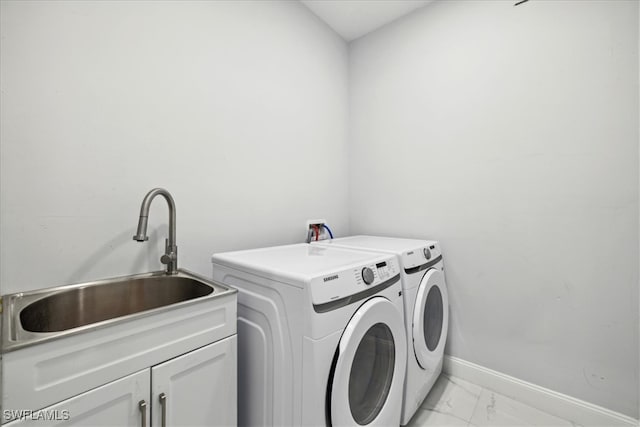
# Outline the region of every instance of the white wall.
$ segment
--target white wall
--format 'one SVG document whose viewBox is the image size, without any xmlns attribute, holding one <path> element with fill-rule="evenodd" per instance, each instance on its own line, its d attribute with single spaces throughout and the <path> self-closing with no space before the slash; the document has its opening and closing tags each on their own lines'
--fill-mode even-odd
<svg viewBox="0 0 640 427">
<path fill-rule="evenodd" d="M 143 245 L 132 240 L 143 195 L 157 185 L 169 189 L 177 203 L 179 266 L 210 276 L 210 255 L 216 251 L 305 241 L 305 219 L 323 217 L 338 231 L 348 228 L 346 176 L 348 53 L 346 44 L 299 2 L 177 2 L 1 1 L 1 119 L 0 280 L 2 294 L 164 268 L 159 262 L 167 229 L 167 208 L 163 199 L 154 200 L 150 217 L 151 240 Z"/>
<path fill-rule="evenodd" d="M 532 1 L 516 7 L 509 1 L 439 1 L 351 44 L 350 232 L 441 239 L 446 264 L 452 316 L 447 353 L 638 418 L 638 260 L 638 2 L 637 1 Z"/>
<path fill-rule="evenodd" d="M 445 249 L 452 308 L 449 354 L 638 417 L 638 128 L 638 4 L 634 1 L 532 1 L 514 8 L 511 2 L 438 2 L 351 45 L 351 146 L 347 160 L 348 77 L 347 45 L 298 2 L 16 2 L 0 1 L 0 122 L 0 293 L 7 293 L 157 269 L 166 231 L 166 207 L 161 199 L 154 202 L 150 219 L 151 241 L 143 244 L 132 241 L 142 196 L 158 185 L 171 190 L 177 202 L 180 265 L 209 276 L 209 257 L 212 252 L 301 241 L 306 218 L 326 217 L 339 235 L 351 232 L 439 238 Z M 346 187 L 348 160 L 351 168 L 349 195 Z"/>
</svg>

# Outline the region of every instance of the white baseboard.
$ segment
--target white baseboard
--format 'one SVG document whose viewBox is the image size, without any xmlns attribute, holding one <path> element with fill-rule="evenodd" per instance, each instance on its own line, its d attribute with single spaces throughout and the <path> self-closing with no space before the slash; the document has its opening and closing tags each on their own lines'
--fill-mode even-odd
<svg viewBox="0 0 640 427">
<path fill-rule="evenodd" d="M 507 396 L 556 416 L 572 421 L 587 427 L 639 426 L 638 420 L 616 412 L 536 385 L 452 356 L 445 356 L 443 368 L 444 372 L 496 392 Z"/>
</svg>

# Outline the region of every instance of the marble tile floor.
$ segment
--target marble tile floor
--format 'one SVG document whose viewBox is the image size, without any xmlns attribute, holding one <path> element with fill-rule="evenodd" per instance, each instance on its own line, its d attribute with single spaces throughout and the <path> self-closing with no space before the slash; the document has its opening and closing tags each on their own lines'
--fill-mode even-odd
<svg viewBox="0 0 640 427">
<path fill-rule="evenodd" d="M 407 427 L 430 427 L 434 426 L 451 427 L 455 426 L 472 427 L 499 426 L 535 426 L 544 427 L 567 426 L 571 427 L 579 425 L 568 420 L 562 419 L 505 396 L 460 379 L 442 374 L 425 400 L 409 423 Z"/>
</svg>

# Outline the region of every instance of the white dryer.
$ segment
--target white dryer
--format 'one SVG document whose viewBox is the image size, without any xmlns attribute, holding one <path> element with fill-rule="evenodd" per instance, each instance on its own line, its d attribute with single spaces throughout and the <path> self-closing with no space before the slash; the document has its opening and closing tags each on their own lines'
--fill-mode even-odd
<svg viewBox="0 0 640 427">
<path fill-rule="evenodd" d="M 322 241 L 318 244 L 327 247 L 340 247 L 394 254 L 398 257 L 402 271 L 402 283 L 404 300 L 405 326 L 407 334 L 407 372 L 405 384 L 401 424 L 406 426 L 428 393 L 440 374 L 442 369 L 444 350 L 448 329 L 448 294 L 444 274 L 444 265 L 439 243 L 434 241 L 368 236 L 354 236 Z"/>
<path fill-rule="evenodd" d="M 238 424 L 254 426 L 349 425 L 392 426 L 400 423 L 407 346 L 404 327 L 399 264 L 394 255 L 302 244 L 216 254 L 212 257 L 213 279 L 238 289 Z"/>
</svg>

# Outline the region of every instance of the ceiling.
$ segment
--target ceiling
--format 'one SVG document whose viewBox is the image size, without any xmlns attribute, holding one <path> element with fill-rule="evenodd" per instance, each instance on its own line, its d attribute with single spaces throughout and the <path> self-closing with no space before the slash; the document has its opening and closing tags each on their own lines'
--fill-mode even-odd
<svg viewBox="0 0 640 427">
<path fill-rule="evenodd" d="M 380 27 L 429 3 L 434 0 L 299 0 L 347 41 L 351 41 L 364 35 Z"/>
</svg>

